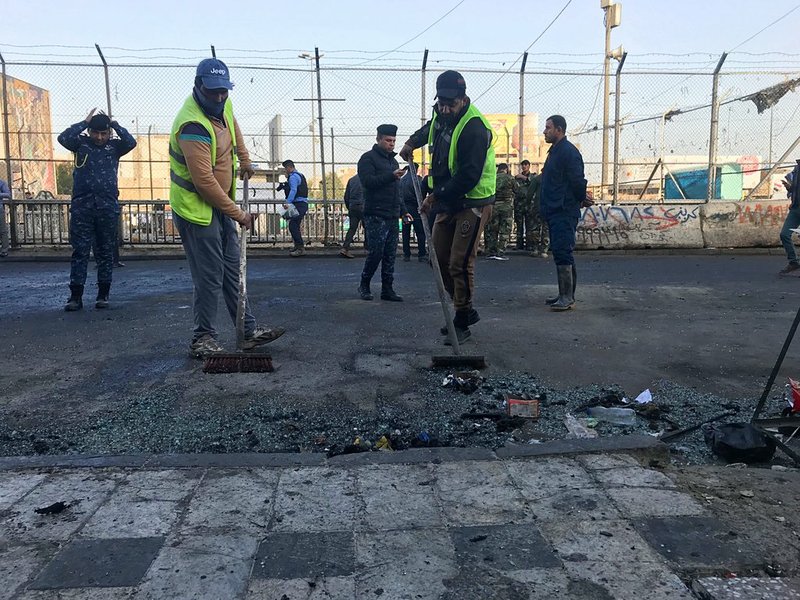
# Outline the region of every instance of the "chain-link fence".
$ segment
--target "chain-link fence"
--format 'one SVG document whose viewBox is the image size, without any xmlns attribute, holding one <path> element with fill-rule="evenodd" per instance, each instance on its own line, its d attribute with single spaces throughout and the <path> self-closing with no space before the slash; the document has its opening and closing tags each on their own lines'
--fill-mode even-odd
<svg viewBox="0 0 800 600">
<path fill-rule="evenodd" d="M 496 133 L 495 149 L 498 162 L 510 163 L 515 174 L 522 159 L 530 160 L 536 173 L 545 161 L 549 147 L 541 134 L 546 117 L 556 113 L 566 116 L 569 138 L 581 148 L 590 188 L 603 202 L 703 202 L 719 199 L 769 198 L 783 193 L 778 182 L 792 164 L 798 130 L 793 126 L 800 99 L 793 91 L 798 73 L 778 70 L 755 72 L 725 70 L 724 64 L 700 70 L 677 71 L 625 69 L 624 60 L 612 64 L 607 99 L 601 67 L 572 70 L 535 62 L 524 69 L 525 60 L 502 68 L 480 68 L 480 59 L 458 63 L 428 52 L 402 59 L 406 66 L 390 68 L 337 62 L 335 51 L 320 60 L 312 54 L 301 55 L 298 68 L 244 60 L 241 53 L 227 60 L 235 86 L 231 96 L 247 148 L 257 166 L 251 202 L 264 216 L 254 234 L 255 242 L 282 244 L 289 239 L 285 224 L 277 217 L 276 208 L 284 196 L 275 189 L 282 176 L 281 161 L 291 158 L 308 179 L 312 203 L 304 229 L 311 242 L 340 243 L 349 223 L 341 201 L 347 180 L 355 173 L 358 158 L 374 144 L 376 126 L 387 121 L 397 124 L 399 145 L 430 116 L 437 75 L 453 66 L 463 72 L 470 98 L 488 118 Z M 121 227 L 126 244 L 177 243 L 168 204 L 169 186 L 168 137 L 173 117 L 193 88 L 195 60 L 164 62 L 154 57 L 125 63 L 124 54 L 106 59 L 99 53 L 88 52 L 75 62 L 40 62 L 3 60 L 0 178 L 8 179 L 12 190 L 12 244 L 68 243 L 68 211 L 64 208 L 71 194 L 73 158 L 57 141 L 57 135 L 96 106 L 110 114 L 135 136 L 139 146 L 121 161 L 119 173 L 120 198 L 124 207 Z M 608 129 L 603 127 L 604 104 L 608 103 Z M 768 90 L 784 84 L 783 95 Z M 427 155 L 418 154 L 424 169 Z"/>
</svg>

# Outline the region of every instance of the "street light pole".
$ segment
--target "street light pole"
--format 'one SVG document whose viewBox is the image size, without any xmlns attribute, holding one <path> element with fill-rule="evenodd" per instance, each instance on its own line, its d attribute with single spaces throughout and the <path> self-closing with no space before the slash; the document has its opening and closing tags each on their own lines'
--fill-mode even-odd
<svg viewBox="0 0 800 600">
<path fill-rule="evenodd" d="M 610 62 L 613 56 L 611 49 L 611 30 L 619 25 L 621 21 L 621 11 L 622 5 L 611 0 L 600 0 L 601 7 L 604 11 L 605 36 L 603 82 L 604 91 L 603 98 L 603 120 L 600 199 L 605 199 L 608 180 L 609 138 L 609 107 L 610 85 Z"/>
</svg>

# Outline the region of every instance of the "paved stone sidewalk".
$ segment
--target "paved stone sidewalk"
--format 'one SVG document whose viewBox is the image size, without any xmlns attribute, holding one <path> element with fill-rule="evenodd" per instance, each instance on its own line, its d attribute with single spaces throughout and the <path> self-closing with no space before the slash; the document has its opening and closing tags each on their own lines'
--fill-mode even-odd
<svg viewBox="0 0 800 600">
<path fill-rule="evenodd" d="M 391 457 L 397 464 L 374 463 L 375 454 L 347 456 L 316 466 L 269 467 L 113 468 L 55 468 L 0 471 L 0 598 L 24 600 L 79 599 L 345 599 L 360 598 L 415 599 L 664 599 L 695 598 L 677 574 L 686 569 L 717 570 L 759 563 L 745 536 L 735 535 L 659 470 L 641 467 L 634 457 L 622 454 L 449 461 L 410 451 Z M 57 501 L 70 505 L 58 514 L 36 514 Z"/>
</svg>

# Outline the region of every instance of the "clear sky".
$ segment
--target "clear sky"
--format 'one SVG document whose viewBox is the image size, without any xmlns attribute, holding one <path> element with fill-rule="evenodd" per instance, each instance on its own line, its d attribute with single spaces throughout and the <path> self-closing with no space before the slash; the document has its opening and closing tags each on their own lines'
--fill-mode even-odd
<svg viewBox="0 0 800 600">
<path fill-rule="evenodd" d="M 402 49 L 409 50 L 433 49 L 490 52 L 517 52 L 528 46 L 566 2 L 561 0 L 521 0 L 496 4 L 478 0 L 460 0 L 384 2 L 376 0 L 226 2 L 145 0 L 89 1 L 85 0 L 22 2 L 14 0 L 2 0 L 3 32 L 0 46 L 5 54 L 12 51 L 8 44 L 30 45 L 47 44 L 118 46 L 128 48 L 166 47 L 201 48 L 213 43 L 219 48 L 278 49 L 308 49 L 316 45 L 325 50 L 355 49 L 373 51 L 394 49 L 416 35 L 455 6 L 450 15 Z M 623 43 L 631 55 L 658 52 L 703 52 L 715 55 L 740 43 L 761 28 L 799 4 L 794 0 L 628 0 L 623 3 L 623 24 L 614 33 L 614 44 Z M 602 53 L 603 40 L 602 13 L 599 0 L 573 0 L 553 27 L 534 46 L 530 52 Z M 740 49 L 749 52 L 798 52 L 796 37 L 800 20 L 798 10 Z"/>
<path fill-rule="evenodd" d="M 311 95 L 312 75 L 298 54 L 318 46 L 323 55 L 323 96 L 347 99 L 325 104 L 325 130 L 337 128 L 337 160 L 351 163 L 371 142 L 375 125 L 388 119 L 400 125 L 400 140 L 420 123 L 420 81 L 418 73 L 334 71 L 334 66 L 419 68 L 424 48 L 430 49 L 429 69 L 494 69 L 494 73 L 465 73 L 468 93 L 485 113 L 517 113 L 519 92 L 516 60 L 531 43 L 528 71 L 539 73 L 526 78 L 525 111 L 540 116 L 561 112 L 586 152 L 587 162 L 597 161 L 600 135 L 592 132 L 601 118 L 600 90 L 604 32 L 600 0 L 522 0 L 496 4 L 479 0 L 328 1 L 258 2 L 178 2 L 147 0 L 29 2 L 0 0 L 3 28 L 0 49 L 6 61 L 54 61 L 99 63 L 92 45 L 99 43 L 111 64 L 187 65 L 183 68 L 112 68 L 114 112 L 127 127 L 164 132 L 191 85 L 191 66 L 208 54 L 211 43 L 230 66 L 236 85 L 232 97 L 250 144 L 264 157 L 266 123 L 280 112 L 285 132 L 283 153 L 310 159 L 310 104 L 292 100 Z M 623 0 L 622 25 L 613 31 L 612 46 L 624 45 L 628 54 L 622 99 L 622 118 L 629 121 L 710 102 L 710 77 L 685 75 L 694 71 L 710 72 L 723 51 L 733 50 L 724 70 L 776 71 L 770 74 L 722 77 L 721 98 L 735 98 L 800 75 L 800 2 L 796 0 Z M 721 112 L 720 153 L 767 155 L 780 152 L 796 137 L 800 90 L 778 104 L 773 115 L 756 115 L 752 102 L 730 104 Z M 97 69 L 13 66 L 8 73 L 50 90 L 54 129 L 61 129 L 106 100 L 101 74 Z M 707 154 L 708 110 L 679 116 L 662 126 L 653 121 L 624 127 L 622 154 L 655 156 L 662 153 Z M 679 71 L 682 75 L 635 75 L 635 71 Z M 275 66 L 298 71 L 248 70 L 245 66 Z M 435 73 L 429 78 L 426 107 L 432 102 Z M 772 125 L 774 136 L 761 135 Z M 544 31 L 563 8 L 563 13 Z"/>
</svg>

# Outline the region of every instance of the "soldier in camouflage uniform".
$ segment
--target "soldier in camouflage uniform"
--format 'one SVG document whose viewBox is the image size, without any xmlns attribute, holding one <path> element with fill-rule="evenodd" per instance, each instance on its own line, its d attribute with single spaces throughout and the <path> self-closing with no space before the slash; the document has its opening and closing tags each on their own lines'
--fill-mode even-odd
<svg viewBox="0 0 800 600">
<path fill-rule="evenodd" d="M 516 248 L 523 251 L 526 247 L 526 238 L 529 234 L 526 225 L 526 218 L 530 210 L 528 195 L 529 187 L 533 176 L 530 171 L 530 162 L 526 159 L 520 163 L 521 171 L 514 177 L 518 187 L 514 199 L 514 219 L 516 231 Z"/>
<path fill-rule="evenodd" d="M 531 256 L 547 258 L 549 253 L 547 253 L 550 243 L 548 226 L 546 222 L 541 216 L 540 196 L 541 182 L 541 174 L 536 174 L 531 177 L 531 182 L 528 188 L 528 203 L 530 207 L 525 219 L 526 233 L 526 246 L 531 252 Z"/>
<path fill-rule="evenodd" d="M 131 151 L 136 145 L 136 141 L 127 130 L 104 114 L 96 114 L 94 108 L 84 120 L 71 126 L 59 135 L 58 140 L 62 146 L 74 153 L 73 192 L 70 208 L 70 242 L 73 248 L 70 277 L 70 297 L 65 306 L 66 311 L 76 311 L 82 308 L 82 300 L 90 252 L 94 244 L 96 251 L 98 292 L 95 307 L 107 309 L 112 277 L 114 251 L 117 241 L 117 225 L 120 212 L 117 174 L 120 157 Z M 112 128 L 117 133 L 117 138 L 110 138 Z"/>
<path fill-rule="evenodd" d="M 507 163 L 502 163 L 497 166 L 496 199 L 491 218 L 486 226 L 484 235 L 487 258 L 497 260 L 508 260 L 504 253 L 509 240 L 512 227 L 513 213 L 513 202 L 517 186 L 516 180 L 510 175 Z"/>
</svg>

